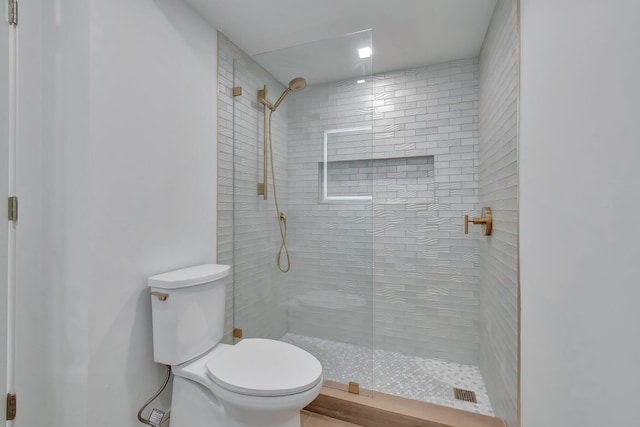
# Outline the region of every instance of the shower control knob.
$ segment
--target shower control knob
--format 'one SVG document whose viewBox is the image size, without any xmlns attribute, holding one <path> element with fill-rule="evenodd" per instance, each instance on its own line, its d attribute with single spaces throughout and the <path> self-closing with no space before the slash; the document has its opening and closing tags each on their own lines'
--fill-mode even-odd
<svg viewBox="0 0 640 427">
<path fill-rule="evenodd" d="M 464 233 L 468 235 L 468 227 L 469 223 L 477 224 L 483 226 L 483 231 L 485 236 L 491 235 L 492 229 L 492 210 L 488 207 L 484 207 L 482 210 L 481 217 L 477 218 L 469 219 L 469 215 L 465 215 L 464 220 Z"/>
</svg>

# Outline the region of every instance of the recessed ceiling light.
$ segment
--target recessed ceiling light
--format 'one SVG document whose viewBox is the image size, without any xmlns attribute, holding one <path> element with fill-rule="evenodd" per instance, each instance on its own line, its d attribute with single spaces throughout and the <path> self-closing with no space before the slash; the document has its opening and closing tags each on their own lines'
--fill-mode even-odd
<svg viewBox="0 0 640 427">
<path fill-rule="evenodd" d="M 359 80 L 357 80 L 357 84 L 360 84 L 365 83 L 365 80 L 363 79 Z"/>
<path fill-rule="evenodd" d="M 362 59 L 370 57 L 372 55 L 372 51 L 371 47 L 367 46 L 368 47 L 360 48 L 358 51 L 360 58 Z"/>
</svg>

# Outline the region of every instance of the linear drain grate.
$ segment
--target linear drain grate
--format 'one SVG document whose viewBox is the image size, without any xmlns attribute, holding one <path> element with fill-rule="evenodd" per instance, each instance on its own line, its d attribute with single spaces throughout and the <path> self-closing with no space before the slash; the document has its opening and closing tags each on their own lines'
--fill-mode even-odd
<svg viewBox="0 0 640 427">
<path fill-rule="evenodd" d="M 472 391 L 463 389 L 455 388 L 454 389 L 454 398 L 460 400 L 475 403 L 477 403 L 476 393 Z"/>
</svg>

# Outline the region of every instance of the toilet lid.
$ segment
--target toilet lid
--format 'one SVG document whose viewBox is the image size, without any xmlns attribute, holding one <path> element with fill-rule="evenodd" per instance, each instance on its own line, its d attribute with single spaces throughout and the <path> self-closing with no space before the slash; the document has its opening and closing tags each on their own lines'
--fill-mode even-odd
<svg viewBox="0 0 640 427">
<path fill-rule="evenodd" d="M 227 351 L 215 357 L 207 362 L 208 375 L 216 383 L 227 390 L 240 394 L 256 396 L 284 396 L 299 393 L 312 388 L 321 380 L 322 367 L 319 361 L 312 355 L 304 350 L 284 342 L 266 339 L 244 339 Z"/>
</svg>

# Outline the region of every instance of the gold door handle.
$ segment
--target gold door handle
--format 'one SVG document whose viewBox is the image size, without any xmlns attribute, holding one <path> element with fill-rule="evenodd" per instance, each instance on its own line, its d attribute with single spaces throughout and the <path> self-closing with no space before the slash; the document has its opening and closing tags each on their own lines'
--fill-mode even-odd
<svg viewBox="0 0 640 427">
<path fill-rule="evenodd" d="M 465 234 L 468 234 L 468 228 L 469 223 L 477 224 L 483 226 L 484 235 L 487 236 L 491 235 L 492 227 L 492 210 L 488 207 L 484 207 L 482 210 L 481 217 L 469 219 L 469 215 L 465 215 L 464 224 L 464 230 Z"/>
</svg>

